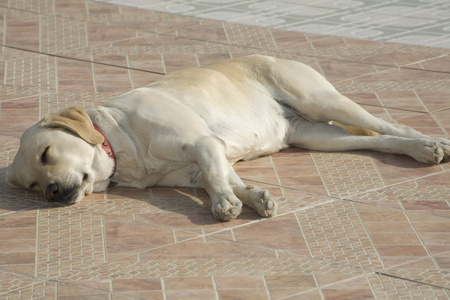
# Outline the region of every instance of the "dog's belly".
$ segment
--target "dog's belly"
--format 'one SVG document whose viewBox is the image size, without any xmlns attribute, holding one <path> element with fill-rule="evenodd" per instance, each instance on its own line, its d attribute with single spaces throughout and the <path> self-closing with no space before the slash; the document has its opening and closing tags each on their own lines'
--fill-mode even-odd
<svg viewBox="0 0 450 300">
<path fill-rule="evenodd" d="M 273 153 L 287 147 L 286 137 L 290 126 L 286 116 L 286 108 L 276 101 L 267 88 L 257 81 L 246 75 L 244 70 L 233 69 L 233 75 L 205 69 L 190 70 L 188 74 L 181 72 L 167 77 L 162 81 L 151 85 L 149 91 L 159 91 L 160 97 L 150 96 L 146 99 L 162 99 L 164 95 L 165 102 L 172 98 L 171 110 L 178 110 L 178 104 L 184 112 L 187 109 L 206 122 L 208 127 L 214 135 L 224 142 L 226 156 L 229 162 L 233 163 L 239 160 L 249 160 L 264 155 Z M 189 78 L 188 82 L 185 78 Z"/>
<path fill-rule="evenodd" d="M 285 116 L 285 112 L 281 106 L 271 98 L 265 97 L 268 99 L 259 99 L 259 106 L 256 111 L 251 108 L 243 109 L 238 113 L 230 114 L 228 116 L 205 118 L 210 129 L 225 145 L 225 154 L 229 162 L 233 163 L 240 160 L 248 160 L 277 152 L 282 149 L 288 147 L 286 138 L 290 126 L 290 122 Z"/>
<path fill-rule="evenodd" d="M 271 154 L 277 152 L 282 149 L 288 147 L 286 140 L 286 134 L 288 126 L 286 119 L 279 119 L 272 128 L 260 128 L 265 126 L 252 126 L 247 123 L 236 127 L 236 131 L 228 131 L 224 133 L 220 132 L 216 133 L 219 138 L 225 142 L 225 154 L 230 164 L 240 160 L 250 160 L 262 156 Z"/>
</svg>

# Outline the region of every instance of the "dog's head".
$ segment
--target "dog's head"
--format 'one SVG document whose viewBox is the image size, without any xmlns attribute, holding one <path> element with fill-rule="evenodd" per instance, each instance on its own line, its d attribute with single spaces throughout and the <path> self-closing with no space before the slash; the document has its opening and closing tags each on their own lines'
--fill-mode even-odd
<svg viewBox="0 0 450 300">
<path fill-rule="evenodd" d="M 104 159 L 105 153 L 101 149 L 100 144 L 104 139 L 102 135 L 94 129 L 92 122 L 84 111 L 76 108 L 68 108 L 57 113 L 45 116 L 41 121 L 25 131 L 21 138 L 19 150 L 12 164 L 7 171 L 6 179 L 8 184 L 13 187 L 20 187 L 36 191 L 42 191 L 47 201 L 65 204 L 71 204 L 75 203 L 94 190 L 94 184 L 99 181 L 104 181 L 111 174 L 112 162 Z"/>
</svg>

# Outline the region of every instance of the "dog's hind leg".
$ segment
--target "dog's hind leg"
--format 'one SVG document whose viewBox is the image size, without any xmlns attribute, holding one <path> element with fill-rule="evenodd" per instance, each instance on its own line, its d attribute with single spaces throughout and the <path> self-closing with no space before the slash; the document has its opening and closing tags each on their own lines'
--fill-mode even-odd
<svg viewBox="0 0 450 300">
<path fill-rule="evenodd" d="M 288 144 L 292 146 L 299 147 L 311 150 L 326 151 L 372 150 L 381 152 L 401 154 L 407 155 L 422 163 L 433 164 L 437 164 L 450 155 L 450 141 L 447 143 L 437 141 L 427 137 L 421 138 L 407 138 L 388 135 L 372 136 L 356 136 L 350 134 L 340 127 L 327 124 L 328 123 L 317 123 L 299 119 L 292 122 L 290 130 L 288 134 Z"/>
<path fill-rule="evenodd" d="M 375 117 L 355 102 L 335 91 L 328 91 L 312 97 L 318 97 L 311 101 L 314 103 L 309 105 L 314 112 L 313 114 L 306 114 L 303 116 L 313 121 L 326 122 L 335 121 L 343 124 L 368 129 L 381 134 L 411 138 L 424 138 L 426 136 L 411 128 L 400 124 L 395 124 L 389 123 L 382 119 Z"/>
<path fill-rule="evenodd" d="M 265 86 L 269 86 L 269 91 L 274 99 L 296 114 L 311 121 L 327 123 L 331 121 L 335 121 L 343 124 L 368 129 L 383 134 L 404 137 L 417 138 L 425 136 L 413 129 L 402 125 L 392 124 L 385 121 L 374 116 L 369 113 L 359 105 L 341 94 L 319 73 L 310 67 L 298 62 L 274 58 L 269 62 L 268 67 L 270 76 L 266 76 L 262 82 Z"/>
<path fill-rule="evenodd" d="M 310 124 L 323 124 L 315 125 L 311 132 L 315 132 L 316 137 L 306 130 L 301 131 L 303 136 L 299 144 L 307 144 L 310 149 L 334 151 L 341 151 L 359 149 L 370 149 L 380 151 L 406 154 L 421 162 L 436 163 L 450 156 L 450 140 L 426 136 L 415 130 L 403 125 L 389 123 L 372 115 L 356 103 L 341 94 L 320 74 L 310 67 L 300 63 L 278 59 L 274 59 L 270 64 L 270 76 L 266 77 L 273 98 L 293 114 L 310 121 Z M 338 128 L 333 128 L 326 124 L 332 120 L 343 124 L 371 130 L 383 135 L 378 137 L 355 137 L 344 133 Z M 329 140 L 320 136 L 331 138 Z"/>
</svg>

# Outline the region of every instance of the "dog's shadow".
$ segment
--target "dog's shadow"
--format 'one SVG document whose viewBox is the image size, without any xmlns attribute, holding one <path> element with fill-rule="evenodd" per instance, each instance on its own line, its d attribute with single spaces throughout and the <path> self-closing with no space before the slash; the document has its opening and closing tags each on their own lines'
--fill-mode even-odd
<svg viewBox="0 0 450 300">
<path fill-rule="evenodd" d="M 31 192 L 24 189 L 12 188 L 7 185 L 5 177 L 7 168 L 3 167 L 4 168 L 0 168 L 0 215 L 8 214 L 12 212 L 32 210 L 36 210 L 43 207 L 50 207 L 51 205 L 45 201 L 42 195 L 35 192 Z"/>
<path fill-rule="evenodd" d="M 131 213 L 139 221 L 160 223 L 164 217 L 168 224 L 177 223 L 176 218 L 180 219 L 180 224 L 187 222 L 197 225 L 211 225 L 219 222 L 213 215 L 211 211 L 211 200 L 204 190 L 189 188 L 167 188 L 161 187 L 149 188 L 141 190 L 129 188 L 116 187 L 109 189 L 106 193 L 94 193 L 73 206 L 76 209 L 86 210 L 103 215 L 126 216 Z M 28 191 L 24 189 L 10 188 L 5 181 L 6 170 L 4 166 L 0 171 L 0 215 L 20 211 L 47 209 L 57 209 L 65 206 L 47 202 L 41 193 Z M 360 155 L 369 157 L 381 164 L 395 168 L 407 170 L 428 168 L 432 166 L 421 164 L 406 156 L 368 151 L 353 151 L 344 153 L 356 153 Z M 244 206 L 243 211 L 239 217 L 240 220 L 255 220 L 261 218 L 258 214 L 249 208 Z M 296 150 L 287 150 L 291 152 Z"/>
<path fill-rule="evenodd" d="M 114 216 L 121 219 L 131 218 L 139 222 L 164 223 L 168 225 L 184 224 L 207 225 L 213 225 L 219 222 L 213 215 L 211 211 L 211 200 L 204 190 L 189 188 L 170 188 L 160 187 L 141 189 L 118 187 L 111 188 L 103 193 L 94 193 L 86 197 L 77 204 L 69 205 L 63 205 L 47 202 L 42 193 L 29 191 L 19 188 L 10 188 L 5 181 L 6 170 L 4 166 L 0 171 L 0 215 L 32 210 L 55 209 L 63 209 L 68 208 L 81 211 L 89 211 L 94 214 Z M 259 214 L 245 207 L 239 218 L 243 220 L 255 220 L 259 218 Z"/>
<path fill-rule="evenodd" d="M 123 207 L 134 213 L 137 220 L 161 224 L 170 226 L 195 224 L 193 225 L 213 225 L 219 222 L 213 215 L 211 209 L 212 208 L 211 199 L 203 189 L 189 188 L 154 187 L 141 190 L 121 187 L 116 187 L 107 190 L 107 197 L 113 204 L 116 200 L 125 206 Z M 244 206 L 242 212 L 239 217 L 239 220 L 247 221 L 250 220 L 256 220 L 260 218 L 259 214 L 251 209 Z M 128 201 L 132 201 L 128 207 L 123 201 Z"/>
</svg>

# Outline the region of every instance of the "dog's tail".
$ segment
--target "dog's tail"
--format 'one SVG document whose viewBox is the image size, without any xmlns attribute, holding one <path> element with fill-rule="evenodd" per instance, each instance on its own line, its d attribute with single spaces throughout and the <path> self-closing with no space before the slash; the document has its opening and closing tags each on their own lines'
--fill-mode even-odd
<svg viewBox="0 0 450 300">
<path fill-rule="evenodd" d="M 346 125 L 333 121 L 330 123 L 335 126 L 338 126 L 342 128 L 349 133 L 353 135 L 368 136 L 379 136 L 380 134 L 371 130 L 354 126 Z"/>
</svg>

